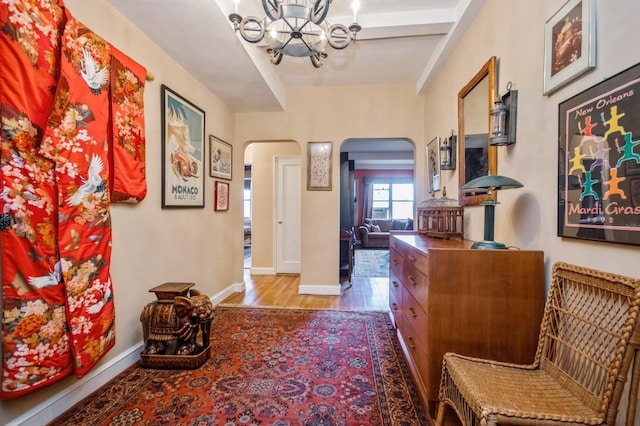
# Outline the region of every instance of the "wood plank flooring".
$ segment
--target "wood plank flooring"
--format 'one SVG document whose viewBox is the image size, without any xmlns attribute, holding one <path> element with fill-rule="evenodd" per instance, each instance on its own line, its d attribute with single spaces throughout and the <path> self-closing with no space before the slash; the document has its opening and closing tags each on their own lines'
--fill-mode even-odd
<svg viewBox="0 0 640 426">
<path fill-rule="evenodd" d="M 244 292 L 233 294 L 221 303 L 236 304 L 250 306 L 264 306 L 291 307 L 315 309 L 328 309 L 349 310 L 353 311 L 366 310 L 389 311 L 388 291 L 389 287 L 389 281 L 387 277 L 382 278 L 370 277 L 352 277 L 352 283 L 343 282 L 341 296 L 303 295 L 298 294 L 298 288 L 300 281 L 299 275 L 250 275 L 249 269 L 245 269 L 245 280 L 246 288 Z"/>
</svg>

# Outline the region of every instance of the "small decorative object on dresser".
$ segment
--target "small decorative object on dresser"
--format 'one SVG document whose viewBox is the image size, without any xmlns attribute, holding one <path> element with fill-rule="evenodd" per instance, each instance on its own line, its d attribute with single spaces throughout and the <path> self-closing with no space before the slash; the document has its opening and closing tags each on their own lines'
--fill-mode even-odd
<svg viewBox="0 0 640 426">
<path fill-rule="evenodd" d="M 446 187 L 442 197 L 438 199 L 434 198 L 423 201 L 417 210 L 418 214 L 418 232 L 428 236 L 446 239 L 455 238 L 463 239 L 464 235 L 464 208 L 458 204 L 456 200 L 446 197 Z"/>
</svg>

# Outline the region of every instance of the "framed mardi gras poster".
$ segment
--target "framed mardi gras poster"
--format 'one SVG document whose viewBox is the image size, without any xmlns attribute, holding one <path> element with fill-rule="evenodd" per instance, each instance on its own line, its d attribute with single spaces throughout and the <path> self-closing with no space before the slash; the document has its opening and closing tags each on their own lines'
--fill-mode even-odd
<svg viewBox="0 0 640 426">
<path fill-rule="evenodd" d="M 619 243 L 640 245 L 640 63 L 578 94 L 559 105 L 558 205 L 558 236 Z"/>
</svg>

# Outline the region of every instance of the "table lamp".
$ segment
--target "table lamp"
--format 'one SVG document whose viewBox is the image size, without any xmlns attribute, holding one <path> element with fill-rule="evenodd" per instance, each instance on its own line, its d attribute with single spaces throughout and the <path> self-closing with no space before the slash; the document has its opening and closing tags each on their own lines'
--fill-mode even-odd
<svg viewBox="0 0 640 426">
<path fill-rule="evenodd" d="M 508 177 L 497 175 L 486 175 L 472 180 L 465 184 L 461 189 L 462 192 L 478 192 L 476 191 L 487 192 L 490 196 L 492 191 L 504 189 L 519 188 L 524 186 L 520 182 Z M 473 244 L 471 249 L 507 249 L 505 244 L 493 241 L 494 237 L 495 204 L 500 204 L 496 201 L 490 200 L 479 203 L 485 206 L 484 219 L 484 240 Z"/>
</svg>

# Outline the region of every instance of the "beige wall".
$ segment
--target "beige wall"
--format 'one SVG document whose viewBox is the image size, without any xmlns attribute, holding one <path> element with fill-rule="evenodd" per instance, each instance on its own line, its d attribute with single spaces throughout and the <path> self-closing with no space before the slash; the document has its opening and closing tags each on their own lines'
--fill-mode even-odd
<svg viewBox="0 0 640 426">
<path fill-rule="evenodd" d="M 423 121 L 424 117 L 424 99 L 416 95 L 414 86 L 357 86 L 353 87 L 333 87 L 318 89 L 298 89 L 287 92 L 287 110 L 283 112 L 237 114 L 236 119 L 236 143 L 244 143 L 248 141 L 295 140 L 301 145 L 303 178 L 302 191 L 302 210 L 301 285 L 306 288 L 319 288 L 339 291 L 338 249 L 339 237 L 339 158 L 340 144 L 347 138 L 405 138 L 418 142 L 424 151 Z M 332 141 L 333 145 L 332 191 L 306 191 L 307 150 L 305 145 L 310 141 Z M 425 157 L 417 154 L 416 169 L 424 171 Z M 423 192 L 424 173 L 417 177 L 418 194 Z"/>
<path fill-rule="evenodd" d="M 257 142 L 250 145 L 252 161 L 252 243 L 251 251 L 252 261 L 252 270 L 272 271 L 275 267 L 274 262 L 274 211 L 274 160 L 276 156 L 300 156 L 300 146 L 295 142 Z"/>
<path fill-rule="evenodd" d="M 445 134 L 457 125 L 457 93 L 492 54 L 499 58 L 498 87 L 501 94 L 505 93 L 507 82 L 511 81 L 518 94 L 517 144 L 498 148 L 498 173 L 515 178 L 524 184 L 524 188 L 499 192 L 500 203 L 496 208 L 495 240 L 521 248 L 543 250 L 546 258 L 547 278 L 552 264 L 558 260 L 636 277 L 640 276 L 640 247 L 562 238 L 557 237 L 557 174 L 558 104 L 610 76 L 640 62 L 640 45 L 637 41 L 637 26 L 635 17 L 640 16 L 640 4 L 637 0 L 597 1 L 597 66 L 595 70 L 570 83 L 560 90 L 547 97 L 543 95 L 543 30 L 545 21 L 564 4 L 566 0 L 544 0 L 533 2 L 506 0 L 488 0 L 477 19 L 437 78 L 426 92 L 425 114 L 425 134 L 429 137 Z M 465 231 L 469 239 L 481 240 L 483 231 L 483 207 L 465 207 Z M 444 171 L 442 176 L 444 185 L 451 189 L 457 187 L 457 173 Z M 618 424 L 622 424 L 625 415 L 618 415 Z M 626 410 L 626 402 L 623 398 L 621 410 Z"/>
<path fill-rule="evenodd" d="M 595 70 L 574 81 L 548 97 L 542 95 L 543 45 L 544 22 L 564 4 L 565 0 L 548 0 L 536 2 L 516 2 L 508 0 L 488 0 L 474 23 L 437 78 L 425 93 L 425 132 L 427 136 L 447 134 L 453 128 L 457 129 L 457 93 L 492 55 L 498 56 L 498 87 L 501 94 L 505 93 L 507 83 L 511 81 L 518 94 L 517 144 L 498 148 L 498 173 L 515 178 L 524 184 L 524 188 L 500 191 L 498 197 L 501 204 L 496 207 L 495 239 L 517 247 L 544 250 L 548 269 L 552 263 L 559 260 L 640 277 L 640 247 L 562 238 L 556 237 L 558 113 L 559 103 L 624 69 L 640 62 L 640 46 L 630 34 L 634 34 L 636 25 L 627 17 L 640 16 L 640 2 L 633 0 L 618 0 L 614 9 L 605 2 L 597 2 L 597 66 Z M 467 237 L 474 240 L 482 239 L 483 227 L 483 207 L 465 207 L 466 229 Z M 449 188 L 457 188 L 457 173 L 443 171 L 443 184 Z"/>
</svg>

